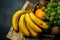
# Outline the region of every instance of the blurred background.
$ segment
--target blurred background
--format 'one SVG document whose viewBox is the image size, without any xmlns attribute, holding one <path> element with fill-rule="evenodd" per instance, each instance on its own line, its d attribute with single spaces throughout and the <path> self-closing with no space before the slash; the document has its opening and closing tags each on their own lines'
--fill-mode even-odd
<svg viewBox="0 0 60 40">
<path fill-rule="evenodd" d="M 17 10 L 21 9 L 24 4 L 27 0 L 5 0 L 0 0 L 0 40 L 8 40 L 10 39 L 6 38 L 6 36 L 11 26 L 11 20 L 12 16 L 16 10 Z M 33 3 L 34 4 L 38 2 L 40 0 L 28 0 L 29 1 Z M 58 36 L 56 39 L 53 40 L 55 40 L 59 38 Z"/>
</svg>

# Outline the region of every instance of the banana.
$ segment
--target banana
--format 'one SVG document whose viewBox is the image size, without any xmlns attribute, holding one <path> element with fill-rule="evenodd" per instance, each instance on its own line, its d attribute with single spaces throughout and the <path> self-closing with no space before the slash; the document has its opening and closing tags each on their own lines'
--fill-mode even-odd
<svg viewBox="0 0 60 40">
<path fill-rule="evenodd" d="M 26 26 L 25 21 L 25 14 L 24 14 L 20 17 L 19 22 L 19 28 L 23 35 L 28 36 L 30 36 L 30 34 Z"/>
<path fill-rule="evenodd" d="M 27 28 L 28 28 L 30 32 L 32 37 L 37 37 L 38 35 L 38 33 L 31 29 L 27 22 L 26 21 Z"/>
<path fill-rule="evenodd" d="M 36 17 L 32 11 L 30 12 L 30 16 L 33 22 L 40 26 L 40 27 L 44 29 L 48 29 L 48 25 L 43 21 Z"/>
<path fill-rule="evenodd" d="M 18 31 L 18 25 L 19 27 L 18 22 L 18 21 L 20 17 L 24 12 L 23 10 L 19 10 L 15 12 L 12 18 L 12 26 L 15 31 Z"/>
<path fill-rule="evenodd" d="M 38 32 L 42 32 L 42 30 L 35 24 L 33 22 L 30 17 L 29 13 L 26 13 L 25 17 L 25 21 L 29 24 L 30 28 L 32 28 L 34 31 Z"/>
</svg>

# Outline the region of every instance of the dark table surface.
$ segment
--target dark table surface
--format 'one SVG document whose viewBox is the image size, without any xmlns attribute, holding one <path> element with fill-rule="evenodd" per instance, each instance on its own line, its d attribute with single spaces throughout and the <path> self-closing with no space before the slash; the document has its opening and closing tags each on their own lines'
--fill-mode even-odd
<svg viewBox="0 0 60 40">
<path fill-rule="evenodd" d="M 12 16 L 16 10 L 17 10 L 21 9 L 24 4 L 27 0 L 0 0 L 0 40 L 10 40 L 6 38 L 6 34 L 7 34 L 11 26 L 11 20 Z M 28 0 L 34 4 L 39 1 L 37 0 Z M 58 38 L 58 37 L 57 36 L 57 38 Z"/>
</svg>

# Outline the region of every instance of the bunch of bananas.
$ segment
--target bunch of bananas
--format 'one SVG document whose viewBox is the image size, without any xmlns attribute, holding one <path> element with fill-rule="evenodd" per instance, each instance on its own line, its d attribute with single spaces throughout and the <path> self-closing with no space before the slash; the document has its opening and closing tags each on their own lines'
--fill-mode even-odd
<svg viewBox="0 0 60 40">
<path fill-rule="evenodd" d="M 15 12 L 12 19 L 12 26 L 15 31 L 18 31 L 18 28 L 22 34 L 23 35 L 29 37 L 29 36 L 33 37 L 37 37 L 39 32 L 40 34 L 42 31 L 42 29 L 40 28 L 47 29 L 48 29 L 48 27 L 46 23 L 37 17 L 35 15 L 32 11 L 29 11 L 19 10 Z"/>
</svg>

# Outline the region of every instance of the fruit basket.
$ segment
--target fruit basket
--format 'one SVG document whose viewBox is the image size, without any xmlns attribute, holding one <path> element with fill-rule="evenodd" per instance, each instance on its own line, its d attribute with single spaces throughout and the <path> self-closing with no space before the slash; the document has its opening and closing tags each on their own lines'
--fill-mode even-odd
<svg viewBox="0 0 60 40">
<path fill-rule="evenodd" d="M 60 30 L 60 27 L 54 26 L 54 27 L 49 27 L 48 31 L 44 29 L 43 28 L 47 28 L 47 27 L 43 27 L 43 28 L 41 28 L 43 31 L 42 33 L 39 33 L 39 37 L 24 37 L 21 32 L 15 32 L 14 29 L 11 27 L 10 31 L 8 32 L 7 36 L 9 39 L 11 39 L 11 40 L 53 40 L 55 36 L 56 35 L 60 33 L 59 29 Z M 34 5 L 34 4 L 31 3 L 27 1 L 26 4 L 23 6 L 22 10 L 27 10 L 27 11 L 32 10 L 34 14 L 37 9 L 41 8 L 42 10 L 47 11 L 45 10 L 45 6 L 46 8 L 48 7 L 46 7 L 49 2 L 45 0 L 41 0 L 41 1 L 39 1 L 38 3 Z M 44 22 L 43 23 L 45 22 L 45 20 L 47 20 L 47 22 L 49 22 L 49 23 L 46 24 L 49 24 L 51 22 L 49 18 L 48 20 L 47 19 L 44 19 Z M 54 2 L 58 2 L 56 0 L 53 0 Z M 36 28 L 38 31 L 39 32 L 38 28 Z M 51 9 L 48 8 L 49 10 Z M 40 14 L 41 16 L 42 14 Z M 33 15 L 32 13 L 31 14 Z M 39 16 L 36 16 L 39 17 Z M 51 25 L 53 26 L 52 24 Z M 41 11 L 42 12 L 42 11 Z M 50 16 L 49 16 L 50 17 Z M 41 17 L 40 17 L 41 18 Z M 48 17 L 47 17 L 48 18 Z M 26 19 L 27 20 L 27 19 Z M 41 21 L 41 20 L 40 20 Z M 49 20 L 49 21 L 48 20 Z M 50 21 L 50 22 L 49 22 Z M 39 22 L 38 22 L 39 23 Z M 40 25 L 41 26 L 41 25 Z M 59 25 L 60 26 L 60 25 Z M 36 31 L 36 30 L 35 30 Z M 56 30 L 56 31 L 55 31 Z M 56 33 L 56 34 L 55 34 Z M 35 36 L 35 35 L 34 35 Z"/>
</svg>

